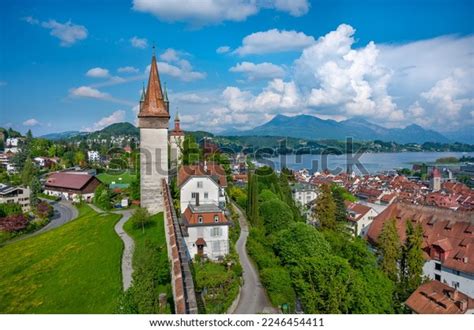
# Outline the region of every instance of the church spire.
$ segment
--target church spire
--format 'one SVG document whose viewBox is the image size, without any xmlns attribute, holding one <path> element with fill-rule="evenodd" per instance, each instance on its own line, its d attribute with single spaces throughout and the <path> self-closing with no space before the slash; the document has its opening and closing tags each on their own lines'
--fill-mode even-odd
<svg viewBox="0 0 474 330">
<path fill-rule="evenodd" d="M 164 102 L 166 106 L 166 108 L 169 114 L 169 103 L 167 91 L 167 85 L 165 81 L 164 88 Z"/>
<path fill-rule="evenodd" d="M 141 108 L 139 113 L 139 117 L 156 117 L 169 118 L 169 114 L 167 108 L 163 95 L 159 75 L 158 68 L 155 55 L 153 53 L 147 88 L 146 92 L 144 96 L 143 104 Z"/>
</svg>

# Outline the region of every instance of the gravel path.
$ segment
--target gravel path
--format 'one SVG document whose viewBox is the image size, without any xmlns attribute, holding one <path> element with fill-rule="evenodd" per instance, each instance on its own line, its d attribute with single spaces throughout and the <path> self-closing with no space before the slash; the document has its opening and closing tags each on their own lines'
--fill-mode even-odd
<svg viewBox="0 0 474 330">
<path fill-rule="evenodd" d="M 133 268 L 132 263 L 133 255 L 135 244 L 132 238 L 127 234 L 123 228 L 124 225 L 132 215 L 132 210 L 125 210 L 123 211 L 113 211 L 113 213 L 122 215 L 122 218 L 115 224 L 114 230 L 124 243 L 124 248 L 121 265 L 122 271 L 122 276 L 123 288 L 125 292 L 131 285 L 132 281 Z M 92 204 L 88 204 L 92 209 L 99 213 L 103 213 L 104 211 Z"/>
<path fill-rule="evenodd" d="M 246 249 L 246 243 L 249 232 L 247 221 L 244 215 L 237 205 L 233 204 L 235 209 L 239 216 L 239 222 L 241 230 L 240 236 L 236 244 L 237 251 L 239 256 L 240 262 L 243 268 L 243 274 L 244 284 L 241 289 L 239 301 L 237 306 L 233 313 L 236 314 L 246 314 L 269 313 L 278 313 L 278 311 L 272 306 L 260 281 L 258 273 L 254 265 L 249 258 Z"/>
<path fill-rule="evenodd" d="M 122 271 L 122 275 L 123 287 L 124 291 L 131 287 L 133 270 L 132 263 L 133 254 L 135 245 L 133 239 L 124 231 L 123 226 L 126 222 L 132 215 L 132 211 L 126 210 L 128 211 L 115 212 L 113 213 L 122 214 L 122 218 L 117 223 L 114 228 L 116 233 L 117 233 L 124 243 L 124 249 L 122 257 L 122 266 L 121 264 Z"/>
</svg>

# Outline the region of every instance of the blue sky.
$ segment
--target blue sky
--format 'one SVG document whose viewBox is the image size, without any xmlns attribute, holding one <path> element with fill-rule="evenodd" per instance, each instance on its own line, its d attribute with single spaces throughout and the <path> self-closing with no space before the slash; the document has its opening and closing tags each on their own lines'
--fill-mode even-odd
<svg viewBox="0 0 474 330">
<path fill-rule="evenodd" d="M 178 108 L 185 128 L 217 132 L 232 128 L 245 129 L 262 124 L 277 114 L 295 115 L 303 113 L 339 120 L 355 117 L 362 117 L 384 126 L 401 127 L 414 123 L 441 131 L 450 131 L 472 127 L 474 119 L 474 1 L 375 0 L 367 1 L 248 0 L 156 1 L 146 0 L 110 1 L 5 1 L 0 3 L 1 28 L 0 81 L 0 126 L 10 126 L 23 132 L 31 128 L 35 135 L 70 130 L 95 130 L 117 121 L 135 122 L 136 108 L 142 83 L 146 81 L 152 51 L 151 46 L 155 43 L 161 78 L 168 85 L 172 115 Z"/>
</svg>

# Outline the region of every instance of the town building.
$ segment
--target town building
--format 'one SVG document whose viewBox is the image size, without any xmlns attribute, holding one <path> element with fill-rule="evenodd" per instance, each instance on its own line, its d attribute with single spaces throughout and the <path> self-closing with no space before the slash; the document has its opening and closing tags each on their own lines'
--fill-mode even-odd
<svg viewBox="0 0 474 330">
<path fill-rule="evenodd" d="M 168 143 L 169 109 L 169 103 L 163 94 L 155 55 L 153 53 L 151 64 L 147 88 L 142 94 L 139 105 L 138 122 L 138 126 L 140 130 L 140 174 L 141 206 L 147 208 L 150 213 L 164 212 L 162 179 L 168 182 Z"/>
<path fill-rule="evenodd" d="M 5 153 L 9 152 L 14 153 L 14 154 L 19 152 L 20 148 L 19 146 L 20 144 L 21 139 L 19 138 L 7 138 L 5 142 L 5 146 L 4 151 Z"/>
<path fill-rule="evenodd" d="M 406 239 L 406 223 L 410 220 L 414 225 L 421 224 L 423 231 L 423 243 L 422 247 L 425 260 L 423 274 L 427 277 L 444 283 L 472 297 L 474 296 L 474 211 L 455 211 L 450 209 L 396 202 L 390 205 L 373 220 L 368 232 L 368 241 L 375 246 L 385 222 L 395 218 L 398 233 L 402 242 Z"/>
<path fill-rule="evenodd" d="M 371 224 L 375 217 L 378 213 L 372 208 L 366 205 L 361 204 L 357 203 L 346 202 L 348 226 L 352 232 L 354 236 L 366 237 Z"/>
<path fill-rule="evenodd" d="M 189 204 L 186 208 L 182 216 L 182 220 L 186 245 L 192 259 L 197 255 L 201 257 L 205 257 L 211 260 L 220 260 L 229 253 L 229 238 L 228 240 L 230 222 L 228 220 L 223 210 L 216 205 L 212 204 L 197 205 Z"/>
<path fill-rule="evenodd" d="M 186 244 L 191 257 L 198 255 L 214 260 L 219 260 L 229 253 L 228 231 L 229 223 L 225 214 L 225 207 L 226 203 L 225 188 L 227 185 L 226 173 L 222 166 L 217 164 L 209 164 L 205 163 L 196 165 L 181 166 L 178 172 L 177 183 L 180 190 L 180 205 L 181 215 L 185 236 Z"/>
<path fill-rule="evenodd" d="M 8 151 L 0 154 L 0 166 L 7 170 L 8 173 L 12 173 L 16 172 L 16 168 L 14 164 L 12 163 L 12 159 L 14 155 L 15 154 L 10 151 Z"/>
<path fill-rule="evenodd" d="M 430 183 L 430 189 L 433 191 L 439 191 L 441 188 L 441 174 L 440 170 L 436 167 L 434 167 L 431 174 Z"/>
<path fill-rule="evenodd" d="M 300 206 L 303 207 L 305 206 L 316 199 L 318 195 L 317 192 L 317 188 L 313 185 L 301 183 L 295 183 L 291 188 L 293 200 Z"/>
<path fill-rule="evenodd" d="M 44 193 L 51 196 L 59 197 L 76 202 L 79 202 L 81 199 L 87 202 L 91 202 L 94 196 L 95 190 L 102 182 L 95 176 L 87 172 L 65 171 L 67 172 L 58 172 L 50 174 L 44 185 Z"/>
<path fill-rule="evenodd" d="M 101 161 L 100 160 L 100 155 L 98 151 L 93 150 L 89 150 L 87 151 L 88 161 L 92 163 Z"/>
<path fill-rule="evenodd" d="M 21 187 L 15 187 L 3 184 L 0 184 L 0 204 L 7 203 L 15 203 L 19 204 L 22 208 L 22 212 L 28 212 L 30 209 L 30 194 L 31 192 L 29 188 Z"/>
<path fill-rule="evenodd" d="M 435 280 L 433 280 L 423 284 L 414 291 L 407 300 L 405 304 L 413 313 L 418 314 L 474 314 L 474 299 L 454 288 Z"/>
<path fill-rule="evenodd" d="M 182 160 L 182 152 L 184 143 L 184 139 L 185 135 L 180 126 L 180 120 L 177 112 L 174 121 L 174 129 L 170 131 L 169 135 L 170 153 L 170 171 L 175 173 L 181 164 Z"/>
<path fill-rule="evenodd" d="M 181 213 L 184 213 L 188 205 L 193 205 L 197 206 L 204 205 L 215 205 L 223 210 L 226 204 L 225 189 L 227 185 L 226 173 L 222 166 L 217 164 L 211 164 L 203 163 L 205 164 L 181 166 L 178 172 L 177 184 L 180 190 L 180 207 Z"/>
</svg>

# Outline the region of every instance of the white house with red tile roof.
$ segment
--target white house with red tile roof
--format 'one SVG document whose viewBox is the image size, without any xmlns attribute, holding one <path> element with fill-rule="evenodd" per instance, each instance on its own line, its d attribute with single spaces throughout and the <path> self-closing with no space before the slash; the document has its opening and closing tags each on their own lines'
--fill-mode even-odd
<svg viewBox="0 0 474 330">
<path fill-rule="evenodd" d="M 222 166 L 215 164 L 205 164 L 181 166 L 178 172 L 178 179 L 177 183 L 180 190 L 180 210 L 183 214 L 188 205 L 195 205 L 196 206 L 213 204 L 223 209 L 226 203 L 225 190 L 227 183 L 225 171 Z"/>
<path fill-rule="evenodd" d="M 378 214 L 374 209 L 366 205 L 361 204 L 357 203 L 346 202 L 346 206 L 348 214 L 347 218 L 349 227 L 353 232 L 354 236 L 365 237 L 373 220 Z"/>
<path fill-rule="evenodd" d="M 182 220 L 184 231 L 184 238 L 190 255 L 193 259 L 197 255 L 208 258 L 211 260 L 219 260 L 226 256 L 229 252 L 229 241 L 228 237 L 230 224 L 223 210 L 217 206 L 212 204 L 202 205 L 197 206 L 189 204 L 182 215 Z"/>
<path fill-rule="evenodd" d="M 88 202 L 92 201 L 96 189 L 102 182 L 96 177 L 86 172 L 57 172 L 50 174 L 44 185 L 44 193 L 51 196 L 55 196 L 78 202 L 82 196 L 83 200 Z"/>
</svg>

